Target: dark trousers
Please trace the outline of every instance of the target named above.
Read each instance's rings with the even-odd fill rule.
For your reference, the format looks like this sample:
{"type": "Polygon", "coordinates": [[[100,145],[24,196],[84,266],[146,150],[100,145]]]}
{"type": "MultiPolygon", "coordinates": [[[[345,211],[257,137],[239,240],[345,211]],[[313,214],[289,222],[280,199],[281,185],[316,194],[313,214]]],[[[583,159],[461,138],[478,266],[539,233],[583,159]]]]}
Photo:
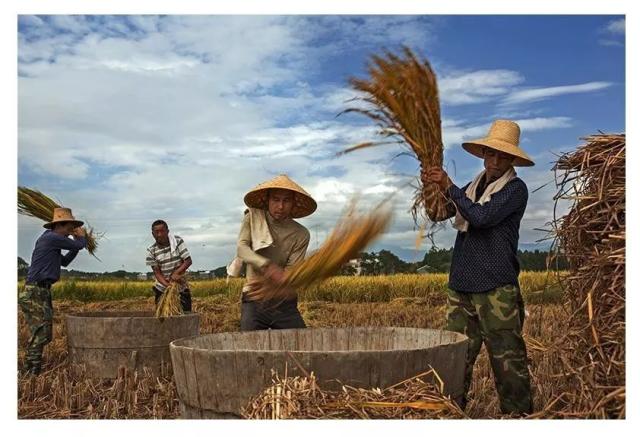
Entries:
{"type": "MultiPolygon", "coordinates": [[[[183,312],[192,312],[192,305],[190,289],[187,288],[179,293],[180,301],[183,312]]],[[[155,304],[157,305],[163,292],[159,290],[155,286],[151,288],[155,294],[155,304]]]]}
{"type": "Polygon", "coordinates": [[[272,329],[287,329],[306,328],[305,323],[297,307],[297,299],[285,301],[277,305],[273,302],[266,302],[242,301],[241,318],[241,331],[246,331],[272,329]]]}

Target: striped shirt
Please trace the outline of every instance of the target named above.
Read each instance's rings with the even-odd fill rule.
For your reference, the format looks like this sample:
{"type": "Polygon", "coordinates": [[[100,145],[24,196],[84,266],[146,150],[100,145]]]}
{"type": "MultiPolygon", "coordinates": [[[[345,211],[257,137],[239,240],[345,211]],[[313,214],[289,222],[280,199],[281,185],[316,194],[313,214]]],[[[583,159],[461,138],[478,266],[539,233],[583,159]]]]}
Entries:
{"type": "MultiPolygon", "coordinates": [[[[184,260],[190,257],[190,255],[182,238],[176,235],[176,250],[172,253],[170,250],[170,246],[162,247],[155,243],[147,249],[146,265],[159,267],[163,275],[168,278],[174,270],[180,266],[184,260]]],[[[156,280],[154,285],[158,290],[163,291],[166,287],[156,280]]]]}

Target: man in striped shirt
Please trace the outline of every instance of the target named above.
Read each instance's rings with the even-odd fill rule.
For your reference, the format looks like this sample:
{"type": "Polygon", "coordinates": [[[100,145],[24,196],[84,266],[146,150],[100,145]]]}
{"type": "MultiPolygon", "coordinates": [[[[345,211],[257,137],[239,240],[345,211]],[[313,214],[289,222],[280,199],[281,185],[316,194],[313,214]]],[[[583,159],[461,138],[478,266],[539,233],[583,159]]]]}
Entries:
{"type": "Polygon", "coordinates": [[[170,235],[168,226],[166,222],[162,220],[156,220],[152,225],[152,235],[155,239],[155,243],[147,249],[146,264],[152,267],[156,280],[152,290],[155,294],[155,303],[157,304],[162,294],[169,285],[170,281],[177,281],[182,280],[184,285],[180,293],[180,300],[183,312],[191,312],[191,296],[188,284],[182,277],[192,263],[190,255],[182,238],[178,236],[170,235]]]}

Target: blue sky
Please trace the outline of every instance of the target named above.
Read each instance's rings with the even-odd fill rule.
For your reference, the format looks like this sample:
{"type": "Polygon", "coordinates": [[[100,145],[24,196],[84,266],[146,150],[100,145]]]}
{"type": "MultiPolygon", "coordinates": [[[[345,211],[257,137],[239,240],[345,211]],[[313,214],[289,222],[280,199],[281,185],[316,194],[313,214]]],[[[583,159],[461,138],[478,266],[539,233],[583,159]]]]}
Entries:
{"type": "MultiPolygon", "coordinates": [[[[317,213],[300,221],[312,230],[312,249],[319,245],[352,195],[361,192],[363,206],[371,205],[409,180],[404,174],[418,174],[415,160],[390,158],[402,150],[394,147],[371,149],[335,159],[335,152],[358,142],[375,139],[372,123],[355,115],[335,116],[353,95],[346,82],[350,76],[363,76],[369,55],[405,44],[430,60],[439,78],[446,162],[455,182],[462,186],[480,171],[481,162],[461,149],[460,141],[482,136],[494,118],[516,119],[522,126],[522,146],[538,165],[518,171],[531,191],[552,180],[553,153],[574,149],[580,137],[598,132],[625,132],[625,29],[623,16],[532,16],[20,16],[18,40],[18,183],[39,189],[59,199],[106,236],[98,250],[102,263],[84,254],[78,257],[73,268],[96,271],[121,269],[144,271],[144,249],[152,243],[149,227],[154,218],[166,218],[173,232],[184,238],[193,255],[194,269],[210,269],[226,264],[233,255],[246,190],[282,171],[289,174],[319,200],[317,213]]],[[[411,189],[398,193],[394,225],[377,245],[411,258],[416,234],[409,213],[411,189]]],[[[526,248],[544,235],[536,231],[552,218],[553,185],[531,194],[521,229],[521,244],[526,248]]],[[[18,255],[29,261],[33,244],[42,230],[39,221],[19,216],[18,255]]],[[[455,234],[449,227],[437,234],[436,241],[442,247],[451,247],[455,234]]]]}

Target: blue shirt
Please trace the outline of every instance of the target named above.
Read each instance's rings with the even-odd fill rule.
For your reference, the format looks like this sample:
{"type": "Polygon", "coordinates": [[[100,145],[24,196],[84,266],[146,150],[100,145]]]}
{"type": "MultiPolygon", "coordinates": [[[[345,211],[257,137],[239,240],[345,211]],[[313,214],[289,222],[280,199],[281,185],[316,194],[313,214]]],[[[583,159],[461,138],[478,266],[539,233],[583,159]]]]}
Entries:
{"type": "Polygon", "coordinates": [[[30,283],[45,281],[56,282],[60,277],[61,266],[68,266],[76,256],[80,250],[86,247],[86,239],[82,237],[74,237],[74,240],[59,234],[51,230],[47,230],[37,239],[31,259],[31,264],[29,268],[26,281],[30,283]],[[66,254],[62,255],[61,250],[69,250],[66,254]]]}
{"type": "MultiPolygon", "coordinates": [[[[455,202],[459,212],[469,223],[468,232],[458,232],[454,247],[448,285],[453,291],[471,293],[486,292],[505,285],[519,286],[518,279],[520,268],[517,256],[520,223],[524,213],[528,199],[528,190],[526,184],[517,177],[507,183],[503,189],[492,195],[489,201],[482,205],[472,202],[465,193],[466,186],[462,188],[452,185],[448,190],[449,197],[455,202]]],[[[477,193],[478,199],[482,193],[477,193]]]]}

